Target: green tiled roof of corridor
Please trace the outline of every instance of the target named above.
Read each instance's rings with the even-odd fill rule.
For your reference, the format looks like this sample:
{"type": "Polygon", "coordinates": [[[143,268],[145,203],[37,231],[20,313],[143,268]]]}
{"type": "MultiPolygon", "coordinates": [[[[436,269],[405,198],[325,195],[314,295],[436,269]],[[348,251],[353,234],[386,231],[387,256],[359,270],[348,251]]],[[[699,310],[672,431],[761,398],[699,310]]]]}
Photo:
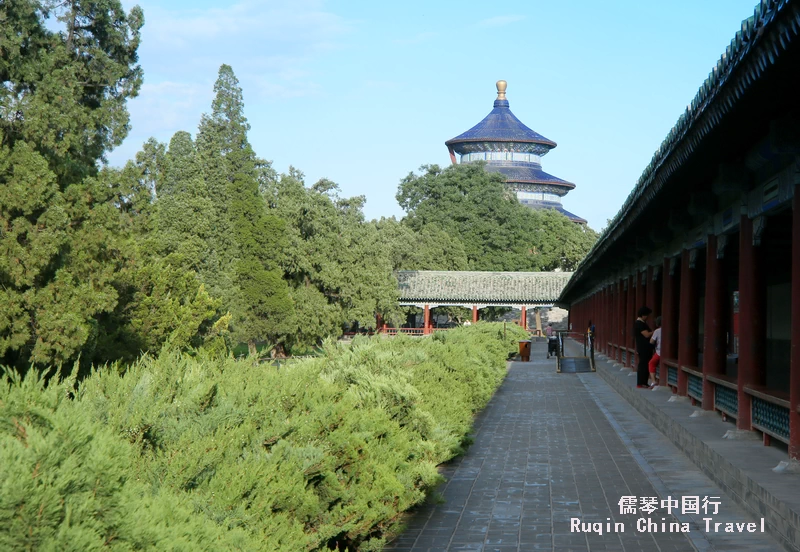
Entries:
{"type": "Polygon", "coordinates": [[[573,273],[569,272],[494,272],[460,271],[397,271],[397,276],[401,301],[473,301],[478,303],[497,302],[507,302],[523,304],[544,303],[554,303],[573,273]]]}

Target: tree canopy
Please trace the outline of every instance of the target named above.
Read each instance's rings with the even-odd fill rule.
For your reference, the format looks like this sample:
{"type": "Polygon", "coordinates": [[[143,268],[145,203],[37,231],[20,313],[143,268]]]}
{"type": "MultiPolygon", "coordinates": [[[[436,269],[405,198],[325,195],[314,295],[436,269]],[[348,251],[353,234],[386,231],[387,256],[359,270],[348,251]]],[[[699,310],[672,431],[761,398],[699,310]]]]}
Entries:
{"type": "Polygon", "coordinates": [[[0,364],[45,366],[81,360],[85,364],[134,359],[142,353],[158,353],[163,347],[206,348],[224,354],[238,343],[247,343],[252,353],[260,343],[277,350],[305,350],[349,328],[375,328],[377,315],[392,324],[402,322],[408,310],[397,307],[397,283],[393,273],[398,270],[572,270],[596,239],[596,234],[553,211],[532,211],[519,204],[506,188],[501,175],[486,172],[480,163],[440,168],[429,164],[401,181],[396,198],[407,217],[366,221],[363,197],[341,197],[339,186],[325,178],[308,187],[301,172],[293,168],[280,175],[252,149],[242,87],[229,64],[220,67],[209,112],[201,117],[195,138],[185,130],[177,130],[167,145],[151,138],[123,168],[106,167],[105,154],[124,140],[129,128],[126,100],[136,96],[144,78],[137,56],[144,13],[137,7],[124,11],[119,0],[27,0],[0,3],[0,330],[0,364]]]}
{"type": "Polygon", "coordinates": [[[486,172],[482,163],[452,165],[444,170],[437,165],[426,165],[420,168],[421,174],[411,173],[401,181],[397,195],[398,204],[408,213],[403,222],[418,233],[431,226],[444,230],[462,242],[470,270],[511,271],[546,271],[558,269],[569,270],[573,269],[598,237],[591,229],[577,225],[561,214],[552,210],[532,210],[519,203],[505,186],[502,174],[486,172]]]}
{"type": "Polygon", "coordinates": [[[143,17],[138,6],[126,14],[118,0],[96,0],[91,2],[73,1],[60,3],[39,1],[3,2],[0,8],[0,211],[0,359],[16,364],[65,362],[91,345],[98,335],[98,317],[116,307],[118,296],[114,281],[126,258],[121,189],[96,167],[108,150],[122,141],[129,127],[125,101],[137,94],[143,78],[136,54],[143,17]],[[47,20],[54,17],[61,27],[55,31],[47,20]]]}
{"type": "Polygon", "coordinates": [[[226,273],[224,278],[215,278],[218,292],[233,315],[234,338],[248,343],[253,353],[257,341],[282,342],[295,326],[294,310],[280,266],[287,244],[284,221],[268,211],[260,189],[259,171],[267,164],[256,156],[246,136],[250,126],[245,116],[242,90],[230,66],[222,64],[214,89],[216,94],[212,104],[212,113],[202,117],[198,135],[199,154],[206,172],[209,193],[218,193],[215,236],[219,238],[215,244],[216,256],[224,261],[218,269],[226,273]],[[232,283],[228,289],[219,288],[220,281],[232,283]]]}

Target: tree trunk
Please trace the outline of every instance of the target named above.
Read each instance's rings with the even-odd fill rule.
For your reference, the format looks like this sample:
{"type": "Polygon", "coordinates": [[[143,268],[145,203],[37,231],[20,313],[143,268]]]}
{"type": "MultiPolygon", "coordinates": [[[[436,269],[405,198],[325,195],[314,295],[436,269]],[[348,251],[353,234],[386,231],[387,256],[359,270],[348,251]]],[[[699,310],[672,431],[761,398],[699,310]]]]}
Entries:
{"type": "Polygon", "coordinates": [[[255,341],[251,340],[249,341],[248,342],[248,348],[250,356],[254,356],[257,354],[257,350],[255,341]]]}
{"type": "Polygon", "coordinates": [[[272,354],[273,358],[282,359],[287,357],[284,345],[283,343],[278,343],[275,347],[272,352],[272,354]]]}

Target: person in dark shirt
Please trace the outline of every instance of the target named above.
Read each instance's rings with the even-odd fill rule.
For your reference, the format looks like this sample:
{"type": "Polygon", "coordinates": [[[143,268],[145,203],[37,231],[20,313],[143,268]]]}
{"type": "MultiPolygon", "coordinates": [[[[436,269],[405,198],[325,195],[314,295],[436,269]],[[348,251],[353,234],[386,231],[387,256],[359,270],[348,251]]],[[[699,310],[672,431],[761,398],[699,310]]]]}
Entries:
{"type": "Polygon", "coordinates": [[[638,353],[637,376],[637,388],[651,388],[648,384],[649,374],[648,364],[652,356],[653,349],[650,340],[653,333],[647,323],[647,319],[653,311],[648,307],[643,305],[638,312],[638,317],[634,324],[634,333],[637,355],[638,353]]]}

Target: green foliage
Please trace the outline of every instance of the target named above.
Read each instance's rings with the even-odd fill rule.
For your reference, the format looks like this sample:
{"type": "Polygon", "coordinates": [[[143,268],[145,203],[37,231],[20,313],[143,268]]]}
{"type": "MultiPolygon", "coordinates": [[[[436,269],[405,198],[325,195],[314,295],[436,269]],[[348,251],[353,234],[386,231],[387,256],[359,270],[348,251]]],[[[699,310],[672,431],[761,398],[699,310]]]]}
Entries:
{"type": "Polygon", "coordinates": [[[117,293],[112,283],[125,255],[118,192],[96,168],[108,149],[120,143],[127,133],[128,116],[124,102],[137,94],[141,81],[141,70],[135,61],[143,15],[137,6],[126,15],[118,0],[77,1],[64,2],[3,2],[0,6],[0,206],[0,359],[20,366],[64,362],[76,357],[83,349],[91,348],[97,335],[98,317],[116,307],[117,293]],[[61,32],[53,30],[51,16],[58,20],[61,32]]]}
{"type": "Polygon", "coordinates": [[[388,317],[397,312],[397,287],[387,255],[384,238],[373,224],[365,222],[362,209],[364,197],[339,198],[337,185],[324,179],[309,188],[304,187],[303,174],[291,167],[289,173],[280,176],[262,189],[275,215],[286,222],[287,248],[283,264],[285,277],[291,286],[298,323],[287,344],[294,348],[319,344],[325,337],[338,336],[343,325],[355,322],[361,327],[374,328],[376,311],[388,317]]]}
{"type": "Polygon", "coordinates": [[[23,379],[13,374],[0,385],[0,548],[12,550],[129,550],[145,548],[172,550],[325,550],[331,547],[379,551],[403,511],[421,502],[440,478],[435,466],[459,453],[476,412],[484,406],[505,375],[505,357],[516,349],[521,330],[509,327],[504,340],[502,325],[482,323],[425,338],[358,339],[350,346],[327,344],[320,358],[288,363],[280,368],[232,359],[192,358],[173,352],[141,359],[125,371],[99,370],[73,388],[73,381],[44,383],[35,373],[23,379]]]}
{"type": "Polygon", "coordinates": [[[96,359],[133,361],[142,353],[158,353],[164,345],[180,348],[198,347],[203,344],[204,330],[217,313],[221,302],[210,297],[194,273],[172,265],[161,259],[154,258],[139,266],[129,267],[119,275],[116,284],[120,292],[119,306],[104,326],[104,331],[94,355],[96,359]]]}
{"type": "Polygon", "coordinates": [[[124,255],[124,244],[120,237],[122,221],[114,205],[115,193],[102,178],[88,177],[82,182],[63,189],[44,158],[26,142],[18,141],[11,150],[4,148],[0,153],[0,313],[0,357],[18,365],[56,363],[74,358],[96,333],[97,316],[114,308],[118,296],[113,284],[124,255]]]}
{"type": "Polygon", "coordinates": [[[401,182],[397,196],[398,203],[409,213],[403,222],[418,233],[431,224],[448,230],[463,243],[470,269],[501,271],[548,271],[559,268],[568,270],[574,268],[588,251],[596,239],[596,234],[591,230],[572,223],[561,214],[549,211],[533,211],[520,204],[506,189],[502,175],[485,171],[482,164],[452,165],[443,170],[436,165],[423,166],[421,175],[410,174],[401,182]]]}
{"type": "Polygon", "coordinates": [[[455,236],[445,230],[436,223],[425,224],[415,232],[410,226],[393,218],[383,218],[375,223],[378,229],[380,240],[384,247],[388,249],[388,254],[393,270],[467,270],[469,265],[463,243],[455,236]]]}
{"type": "MultiPolygon", "coordinates": [[[[218,527],[196,514],[196,505],[187,497],[173,493],[167,488],[157,486],[143,477],[140,448],[130,442],[134,434],[123,435],[98,416],[99,404],[92,408],[81,400],[68,400],[69,384],[45,386],[42,377],[31,371],[24,380],[13,374],[0,385],[0,550],[50,550],[69,551],[114,550],[123,551],[147,549],[179,551],[202,550],[252,550],[253,541],[241,529],[218,527]]],[[[104,401],[104,397],[94,396],[93,400],[104,401]]]]}
{"type": "Polygon", "coordinates": [[[49,0],[24,0],[0,4],[0,94],[0,146],[12,148],[18,141],[33,145],[47,161],[61,189],[96,173],[96,163],[109,149],[120,144],[128,132],[127,99],[137,95],[142,82],[142,71],[137,62],[137,52],[143,20],[142,11],[137,5],[126,15],[119,0],[71,0],[60,2],[49,0]],[[59,29],[52,29],[56,18],[59,29]]]}
{"type": "Polygon", "coordinates": [[[574,271],[597,240],[598,234],[590,228],[580,226],[571,221],[565,216],[554,210],[536,210],[529,212],[536,227],[535,231],[529,234],[532,246],[541,258],[542,270],[551,271],[557,268],[567,271],[574,271]]]}
{"type": "Polygon", "coordinates": [[[212,238],[211,222],[215,216],[215,207],[210,197],[194,144],[188,132],[179,131],[173,136],[164,163],[165,167],[162,185],[157,188],[157,197],[154,227],[154,236],[159,254],[164,257],[174,266],[200,274],[204,282],[209,276],[212,252],[210,245],[212,238]]]}
{"type": "Polygon", "coordinates": [[[234,338],[249,342],[253,349],[256,341],[281,342],[294,328],[295,322],[293,305],[280,266],[286,243],[283,220],[268,212],[266,203],[261,193],[262,175],[266,162],[257,158],[247,138],[250,126],[245,117],[242,91],[230,65],[222,65],[214,87],[215,93],[211,114],[202,116],[198,137],[198,150],[209,192],[216,201],[216,213],[213,219],[212,234],[216,239],[211,248],[219,261],[217,274],[208,278],[210,285],[233,315],[234,338]]]}

